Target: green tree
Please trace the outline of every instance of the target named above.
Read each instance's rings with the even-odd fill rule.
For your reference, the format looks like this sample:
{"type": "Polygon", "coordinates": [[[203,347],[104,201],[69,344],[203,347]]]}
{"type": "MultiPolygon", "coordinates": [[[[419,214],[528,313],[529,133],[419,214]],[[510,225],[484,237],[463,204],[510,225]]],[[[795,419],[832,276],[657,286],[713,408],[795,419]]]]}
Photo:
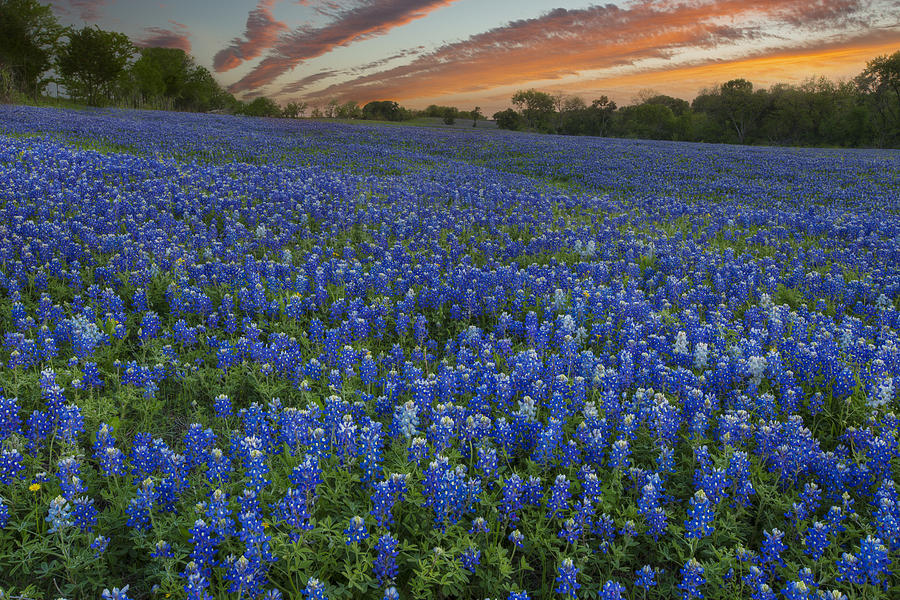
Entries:
{"type": "Polygon", "coordinates": [[[553,120],[554,110],[554,99],[550,94],[533,89],[527,90],[520,90],[515,93],[512,98],[512,102],[518,109],[525,121],[528,127],[541,131],[547,131],[551,129],[553,120]]]}
{"type": "Polygon", "coordinates": [[[511,108],[510,108],[494,113],[493,118],[496,122],[499,129],[520,130],[524,123],[522,116],[516,111],[511,108]]]}
{"type": "Polygon", "coordinates": [[[188,73],[183,86],[181,95],[176,98],[176,106],[181,109],[203,112],[227,108],[234,100],[219,85],[210,72],[205,67],[193,65],[193,61],[191,60],[192,67],[188,73]]]}
{"type": "Polygon", "coordinates": [[[74,30],[70,29],[66,31],[67,43],[61,48],[57,58],[57,68],[61,79],[71,97],[93,105],[97,105],[112,100],[115,90],[115,84],[125,69],[134,52],[134,47],[126,35],[121,33],[104,31],[95,26],[74,30]]]}
{"type": "Polygon", "coordinates": [[[619,129],[621,134],[626,136],[653,139],[671,139],[675,123],[675,117],[671,109],[666,104],[644,103],[626,107],[620,111],[619,129]]]}
{"type": "Polygon", "coordinates": [[[872,144],[875,138],[874,118],[871,113],[870,107],[861,96],[855,81],[845,81],[834,86],[834,92],[832,96],[833,108],[830,116],[822,120],[819,125],[822,141],[827,144],[850,146],[859,146],[872,144]]]}
{"type": "Polygon", "coordinates": [[[398,121],[403,120],[404,116],[403,111],[397,102],[388,100],[381,101],[372,101],[366,104],[362,110],[362,119],[373,120],[398,121]]]}
{"type": "Polygon", "coordinates": [[[459,113],[458,109],[454,107],[443,107],[441,116],[445,125],[452,125],[454,124],[459,113]]]}
{"type": "Polygon", "coordinates": [[[657,94],[648,97],[642,101],[643,104],[654,104],[668,107],[672,112],[675,117],[681,116],[690,110],[690,104],[685,100],[662,94],[657,94]]]}
{"type": "Polygon", "coordinates": [[[297,118],[305,113],[307,106],[307,102],[298,102],[294,101],[287,104],[283,111],[283,116],[287,118],[297,118]]]}
{"type": "Polygon", "coordinates": [[[36,97],[43,89],[46,83],[43,77],[52,66],[52,61],[58,42],[63,30],[56,20],[49,5],[41,5],[35,0],[0,0],[0,69],[6,72],[14,88],[36,97]]]}
{"type": "Polygon", "coordinates": [[[280,108],[272,99],[262,96],[260,96],[244,106],[241,113],[248,116],[265,117],[279,117],[282,113],[280,108]]]}
{"type": "Polygon", "coordinates": [[[470,112],[472,117],[473,121],[472,127],[477,127],[477,123],[479,119],[483,119],[483,116],[481,112],[481,107],[477,106],[470,112]]]}
{"type": "Polygon", "coordinates": [[[359,119],[362,115],[362,110],[356,101],[348,101],[336,108],[336,117],[344,119],[359,119]]]}
{"type": "Polygon", "coordinates": [[[185,94],[185,87],[190,76],[195,67],[192,58],[181,49],[149,47],[139,49],[139,57],[129,69],[130,82],[143,102],[161,98],[169,99],[173,103],[180,103],[185,94]]]}
{"type": "Polygon", "coordinates": [[[755,125],[762,108],[758,100],[753,93],[753,84],[746,79],[735,79],[722,84],[719,91],[721,99],[721,114],[733,129],[739,143],[743,144],[755,125]]]}
{"type": "Polygon", "coordinates": [[[890,55],[885,55],[877,57],[868,62],[865,70],[856,79],[858,88],[871,107],[877,121],[879,134],[878,138],[879,144],[890,144],[900,141],[900,50],[890,55]]]}
{"type": "Polygon", "coordinates": [[[593,113],[592,116],[595,121],[594,135],[602,136],[607,135],[614,114],[617,109],[617,105],[605,95],[601,95],[601,97],[592,101],[590,109],[593,113]]]}

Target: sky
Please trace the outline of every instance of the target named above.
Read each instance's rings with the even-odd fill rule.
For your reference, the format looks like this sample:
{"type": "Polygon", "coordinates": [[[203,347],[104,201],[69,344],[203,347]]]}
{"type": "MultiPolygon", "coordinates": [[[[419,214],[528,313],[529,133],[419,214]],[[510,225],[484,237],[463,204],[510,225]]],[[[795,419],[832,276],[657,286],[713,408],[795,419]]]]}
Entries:
{"type": "Polygon", "coordinates": [[[176,47],[191,53],[227,90],[246,100],[263,94],[283,104],[295,100],[321,106],[331,100],[364,102],[389,99],[417,109],[434,103],[467,109],[478,105],[486,115],[507,107],[515,90],[531,88],[583,97],[587,102],[605,95],[623,105],[649,90],[691,100],[700,90],[741,76],[762,88],[780,82],[796,84],[821,75],[837,81],[857,75],[871,58],[900,50],[900,0],[636,0],[599,3],[564,0],[235,0],[158,2],[154,0],[56,0],[50,3],[62,24],[79,26],[91,24],[127,34],[137,45],[176,47]]]}

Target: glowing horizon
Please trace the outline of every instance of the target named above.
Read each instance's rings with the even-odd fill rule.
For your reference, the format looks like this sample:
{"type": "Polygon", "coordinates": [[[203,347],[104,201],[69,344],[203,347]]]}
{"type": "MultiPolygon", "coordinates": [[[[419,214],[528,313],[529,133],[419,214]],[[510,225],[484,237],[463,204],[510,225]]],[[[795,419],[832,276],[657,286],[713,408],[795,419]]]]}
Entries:
{"type": "Polygon", "coordinates": [[[392,99],[418,109],[430,104],[480,105],[487,114],[507,106],[515,89],[535,88],[592,98],[603,94],[626,104],[638,90],[651,88],[663,94],[692,99],[700,89],[741,76],[764,88],[779,82],[796,84],[815,75],[837,80],[857,75],[873,57],[900,50],[900,0],[762,0],[751,4],[740,0],[634,0],[603,4],[560,0],[551,4],[535,0],[481,2],[458,0],[226,0],[216,6],[215,19],[210,19],[207,3],[185,2],[175,5],[124,0],[61,0],[50,3],[65,24],[95,23],[104,28],[125,32],[140,45],[179,47],[192,53],[228,90],[245,99],[264,94],[280,102],[305,99],[312,105],[331,101],[392,99]]]}

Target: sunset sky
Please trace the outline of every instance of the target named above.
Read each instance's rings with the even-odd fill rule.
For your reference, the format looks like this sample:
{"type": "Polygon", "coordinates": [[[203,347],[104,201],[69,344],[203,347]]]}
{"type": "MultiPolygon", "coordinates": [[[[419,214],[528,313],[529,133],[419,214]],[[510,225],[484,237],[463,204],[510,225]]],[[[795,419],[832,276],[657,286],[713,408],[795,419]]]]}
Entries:
{"type": "Polygon", "coordinates": [[[158,2],[151,0],[58,0],[51,3],[61,22],[72,25],[93,24],[128,34],[137,44],[185,48],[236,96],[248,99],[262,93],[284,103],[298,98],[319,105],[331,99],[360,101],[392,99],[417,109],[433,103],[468,107],[479,104],[487,115],[506,106],[516,89],[533,88],[583,96],[588,102],[602,94],[626,104],[642,89],[690,99],[702,88],[742,76],[763,87],[776,82],[799,83],[812,76],[823,75],[833,79],[853,77],[872,57],[900,50],[900,0],[637,0],[601,4],[571,0],[266,0],[251,2],[237,0],[158,2]]]}

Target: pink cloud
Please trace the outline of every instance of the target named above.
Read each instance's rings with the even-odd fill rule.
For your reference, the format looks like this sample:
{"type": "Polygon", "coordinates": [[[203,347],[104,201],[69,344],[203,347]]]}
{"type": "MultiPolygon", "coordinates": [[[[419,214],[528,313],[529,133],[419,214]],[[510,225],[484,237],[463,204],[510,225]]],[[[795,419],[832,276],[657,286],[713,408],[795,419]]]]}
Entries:
{"type": "Polygon", "coordinates": [[[186,25],[170,20],[168,21],[174,27],[170,29],[155,27],[148,27],[144,29],[147,35],[136,42],[136,46],[147,47],[156,47],[175,48],[180,49],[187,53],[191,53],[191,43],[189,39],[190,34],[186,25]]]}
{"type": "Polygon", "coordinates": [[[872,8],[862,0],[761,0],[752,3],[741,0],[699,0],[691,2],[676,2],[644,0],[621,7],[611,4],[571,10],[555,9],[539,17],[514,21],[458,42],[447,44],[406,64],[341,82],[307,96],[309,100],[331,98],[362,101],[385,98],[402,99],[431,97],[540,80],[558,79],[574,73],[630,65],[646,59],[670,59],[685,50],[736,46],[742,42],[772,36],[771,31],[780,27],[791,27],[804,33],[856,23],[864,27],[872,8]]]}
{"type": "Polygon", "coordinates": [[[254,59],[274,44],[281,33],[288,30],[287,25],[274,19],[270,10],[275,0],[260,0],[257,8],[249,12],[243,37],[234,38],[229,46],[216,53],[213,60],[213,67],[218,72],[224,72],[236,67],[245,61],[254,59]]]}
{"type": "Polygon", "coordinates": [[[279,76],[306,60],[322,55],[338,47],[385,34],[390,30],[425,16],[434,10],[450,4],[457,0],[373,0],[347,9],[336,3],[329,3],[317,9],[320,13],[333,16],[333,21],[322,27],[303,26],[281,35],[267,57],[249,73],[230,87],[230,91],[238,92],[256,89],[270,83],[279,76]]]}

